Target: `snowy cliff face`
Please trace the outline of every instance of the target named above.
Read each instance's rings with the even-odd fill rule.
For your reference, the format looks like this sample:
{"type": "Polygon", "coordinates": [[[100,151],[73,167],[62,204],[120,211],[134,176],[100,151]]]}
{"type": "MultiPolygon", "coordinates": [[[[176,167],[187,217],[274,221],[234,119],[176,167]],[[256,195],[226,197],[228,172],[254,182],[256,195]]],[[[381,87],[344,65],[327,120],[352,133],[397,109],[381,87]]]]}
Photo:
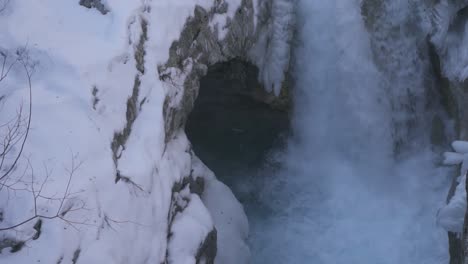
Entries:
{"type": "Polygon", "coordinates": [[[461,139],[467,139],[468,133],[467,126],[468,116],[463,105],[466,100],[465,81],[468,76],[466,71],[467,63],[466,50],[464,47],[466,43],[466,21],[468,17],[467,9],[468,3],[465,1],[440,1],[432,7],[430,18],[431,26],[429,38],[437,53],[440,64],[440,73],[445,82],[446,98],[447,104],[451,105],[451,112],[455,115],[458,122],[458,128],[461,139]]]}
{"type": "MultiPolygon", "coordinates": [[[[466,109],[467,92],[466,81],[468,77],[467,70],[467,37],[468,1],[450,1],[442,0],[440,1],[409,1],[409,5],[413,7],[414,20],[416,20],[419,33],[415,32],[414,37],[422,36],[426,37],[427,41],[418,45],[419,49],[429,53],[429,57],[434,71],[432,84],[438,87],[442,102],[451,117],[456,122],[457,137],[462,140],[467,140],[468,134],[468,113],[466,109]]],[[[457,141],[452,144],[454,152],[445,153],[445,164],[454,165],[460,164],[460,174],[457,173],[448,198],[448,204],[438,212],[438,223],[449,232],[451,263],[468,263],[467,230],[467,221],[465,215],[466,209],[466,193],[465,178],[467,164],[466,159],[466,142],[457,141]]]]}
{"type": "MultiPolygon", "coordinates": [[[[430,41],[436,54],[436,61],[442,86],[443,99],[448,107],[450,114],[455,118],[459,139],[467,140],[468,132],[468,113],[465,106],[468,98],[466,91],[466,80],[468,76],[466,70],[468,65],[466,48],[468,9],[468,2],[464,1],[438,1],[431,6],[431,11],[428,19],[431,25],[429,32],[430,41]]],[[[446,163],[451,164],[460,164],[460,174],[457,174],[456,180],[449,196],[448,205],[439,212],[438,221],[449,231],[451,263],[468,263],[467,222],[465,214],[467,210],[466,195],[466,168],[467,164],[465,156],[466,151],[464,142],[454,142],[452,145],[455,153],[446,153],[446,163]]]]}
{"type": "MultiPolygon", "coordinates": [[[[374,60],[381,74],[381,85],[385,88],[386,97],[390,98],[390,107],[392,114],[392,135],[396,142],[394,148],[397,153],[401,152],[404,145],[416,145],[424,144],[423,139],[419,134],[419,130],[429,128],[442,119],[439,113],[430,110],[439,103],[437,99],[437,83],[434,77],[432,66],[428,55],[427,30],[427,24],[424,13],[422,13],[424,3],[420,1],[406,1],[399,3],[394,3],[390,1],[377,1],[363,0],[362,5],[362,14],[370,35],[371,44],[374,60]]],[[[444,136],[431,135],[434,144],[439,144],[444,136]]]]}
{"type": "Polygon", "coordinates": [[[250,253],[245,241],[248,234],[248,223],[242,207],[228,188],[196,157],[183,131],[184,124],[198,94],[199,78],[205,74],[209,65],[235,58],[251,61],[260,68],[261,80],[269,92],[279,93],[289,67],[289,53],[293,21],[291,0],[256,0],[112,1],[70,1],[54,0],[46,3],[33,1],[0,1],[0,61],[5,65],[0,83],[2,110],[1,123],[6,124],[17,115],[21,105],[28,111],[30,90],[32,97],[30,134],[19,133],[18,139],[27,138],[20,160],[15,164],[15,158],[22,149],[16,145],[2,161],[2,172],[14,168],[8,176],[0,179],[0,263],[247,263],[250,253]]]}
{"type": "MultiPolygon", "coordinates": [[[[450,134],[450,129],[444,128],[443,120],[452,119],[456,124],[456,137],[466,141],[468,134],[468,113],[465,106],[467,98],[466,85],[467,73],[466,46],[468,10],[468,1],[433,1],[417,0],[400,2],[386,1],[363,1],[361,7],[365,22],[371,36],[374,59],[381,73],[387,76],[386,86],[391,96],[395,101],[390,103],[392,111],[410,113],[393,120],[394,124],[393,136],[412,144],[421,144],[421,138],[417,131],[425,130],[430,131],[432,144],[440,144],[448,138],[454,138],[450,134]],[[448,117],[442,112],[429,112],[425,97],[429,98],[428,102],[433,105],[442,104],[448,112],[448,117]],[[424,120],[430,120],[425,125],[424,120]]],[[[465,185],[466,163],[466,143],[457,141],[452,144],[455,153],[446,153],[445,165],[460,165],[460,173],[455,175],[447,205],[438,211],[438,224],[449,232],[451,263],[468,263],[464,256],[467,256],[466,222],[465,218],[466,206],[466,189],[465,185]]]]}

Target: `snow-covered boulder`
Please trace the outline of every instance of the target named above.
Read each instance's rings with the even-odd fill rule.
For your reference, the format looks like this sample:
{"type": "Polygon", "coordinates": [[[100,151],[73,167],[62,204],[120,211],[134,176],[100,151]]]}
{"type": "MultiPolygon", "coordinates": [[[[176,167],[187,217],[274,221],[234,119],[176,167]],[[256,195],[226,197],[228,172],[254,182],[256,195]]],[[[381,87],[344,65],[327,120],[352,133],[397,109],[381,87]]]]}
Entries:
{"type": "Polygon", "coordinates": [[[460,173],[456,180],[456,186],[453,194],[445,206],[439,210],[437,218],[438,224],[450,232],[457,233],[460,237],[463,232],[464,220],[467,207],[466,184],[466,175],[468,171],[468,142],[462,141],[456,141],[451,144],[455,152],[448,152],[444,153],[444,164],[449,165],[460,165],[460,173]]]}

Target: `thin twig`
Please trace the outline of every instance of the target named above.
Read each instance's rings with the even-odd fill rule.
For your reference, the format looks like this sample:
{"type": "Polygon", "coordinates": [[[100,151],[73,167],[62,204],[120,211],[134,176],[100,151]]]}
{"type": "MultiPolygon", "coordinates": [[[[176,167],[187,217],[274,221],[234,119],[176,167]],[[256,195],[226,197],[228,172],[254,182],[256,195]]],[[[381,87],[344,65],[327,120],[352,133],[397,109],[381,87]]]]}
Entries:
{"type": "Polygon", "coordinates": [[[65,222],[69,225],[76,229],[75,225],[89,225],[85,221],[81,222],[69,220],[64,217],[67,213],[82,210],[88,210],[84,201],[80,200],[81,202],[80,206],[73,205],[65,211],[62,211],[65,201],[70,199],[70,188],[73,177],[76,172],[81,166],[83,162],[76,163],[77,156],[72,153],[72,165],[69,171],[67,183],[65,190],[62,197],[60,199],[56,198],[46,197],[41,194],[45,184],[48,180],[49,176],[48,169],[46,169],[47,176],[42,183],[40,189],[36,190],[34,186],[35,183],[34,178],[34,171],[31,164],[28,159],[29,168],[31,169],[31,188],[30,192],[32,193],[34,205],[34,215],[18,223],[8,227],[0,228],[0,231],[12,230],[29,222],[33,220],[38,218],[47,219],[59,219],[65,222]],[[59,206],[53,215],[43,215],[38,213],[38,209],[37,202],[39,198],[50,200],[57,200],[61,202],[59,206]]]}
{"type": "Polygon", "coordinates": [[[27,76],[29,89],[29,113],[26,130],[25,133],[19,152],[16,157],[13,163],[7,171],[0,177],[0,181],[7,177],[15,167],[22,154],[27,139],[29,134],[31,124],[32,114],[32,90],[31,77],[31,73],[28,68],[27,62],[24,61],[24,59],[21,59],[21,62],[25,70],[27,76]]]}

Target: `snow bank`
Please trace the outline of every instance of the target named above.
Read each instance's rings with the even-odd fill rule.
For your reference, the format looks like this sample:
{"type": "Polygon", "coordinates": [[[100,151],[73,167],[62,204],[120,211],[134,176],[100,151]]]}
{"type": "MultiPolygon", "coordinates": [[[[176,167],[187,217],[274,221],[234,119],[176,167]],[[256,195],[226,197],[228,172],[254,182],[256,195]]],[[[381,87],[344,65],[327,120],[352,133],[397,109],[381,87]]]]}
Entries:
{"type": "Polygon", "coordinates": [[[462,141],[456,141],[451,144],[455,152],[448,152],[444,153],[444,164],[449,165],[460,165],[460,175],[457,179],[457,185],[454,194],[446,205],[439,210],[437,220],[439,225],[448,231],[456,233],[462,233],[467,205],[466,182],[466,176],[468,169],[468,142],[462,141]]]}
{"type": "Polygon", "coordinates": [[[169,247],[176,254],[171,254],[169,259],[170,263],[191,264],[196,264],[196,257],[200,244],[213,228],[212,220],[209,213],[197,195],[189,194],[189,190],[185,189],[186,194],[188,197],[188,201],[186,201],[185,209],[179,214],[175,218],[171,227],[176,231],[172,233],[169,242],[169,247]]]}
{"type": "MultiPolygon", "coordinates": [[[[104,1],[109,12],[103,15],[97,10],[80,6],[77,1],[52,0],[47,2],[29,1],[10,1],[5,13],[0,14],[0,50],[13,56],[19,47],[27,48],[32,62],[36,62],[32,82],[33,100],[31,129],[24,153],[28,160],[21,161],[8,183],[20,182],[15,186],[20,190],[0,189],[1,228],[13,225],[34,215],[34,201],[31,197],[32,186],[37,191],[43,186],[37,205],[39,213],[46,216],[63,213],[66,208],[71,209],[60,219],[43,219],[39,237],[33,240],[35,220],[10,231],[0,233],[0,239],[13,237],[19,242],[26,241],[27,247],[11,254],[11,248],[5,248],[0,256],[0,263],[32,263],[195,263],[194,259],[209,232],[216,226],[223,241],[227,241],[221,222],[208,208],[206,197],[202,200],[195,193],[174,194],[173,186],[183,183],[191,174],[192,161],[189,142],[182,131],[177,131],[171,140],[166,140],[163,110],[165,100],[173,87],[159,78],[157,67],[168,60],[170,47],[179,37],[187,18],[192,15],[197,4],[209,11],[213,0],[104,1]],[[173,213],[174,199],[188,198],[183,212],[173,213]],[[65,188],[70,179],[70,189],[65,188]]],[[[1,125],[14,117],[19,105],[28,102],[29,91],[23,67],[13,67],[8,77],[0,83],[2,110],[1,125]]],[[[243,239],[246,235],[246,218],[238,203],[232,212],[240,215],[243,223],[226,230],[234,234],[239,227],[243,239]]],[[[234,205],[236,200],[225,186],[208,199],[218,199],[217,195],[227,194],[234,205]]],[[[233,0],[226,16],[232,15],[239,1],[233,0]]],[[[218,185],[217,180],[211,176],[208,186],[218,185]]],[[[187,73],[181,73],[177,81],[184,82],[187,73]]],[[[247,247],[240,242],[233,249],[247,247]]],[[[12,165],[10,156],[6,163],[12,165]]]]}
{"type": "Polygon", "coordinates": [[[249,263],[250,255],[250,251],[246,242],[248,237],[249,229],[248,221],[242,206],[237,200],[231,190],[224,184],[216,179],[213,173],[194,155],[193,164],[193,175],[205,178],[205,188],[202,199],[213,217],[214,224],[218,231],[218,252],[216,258],[216,263],[228,264],[249,263]]]}

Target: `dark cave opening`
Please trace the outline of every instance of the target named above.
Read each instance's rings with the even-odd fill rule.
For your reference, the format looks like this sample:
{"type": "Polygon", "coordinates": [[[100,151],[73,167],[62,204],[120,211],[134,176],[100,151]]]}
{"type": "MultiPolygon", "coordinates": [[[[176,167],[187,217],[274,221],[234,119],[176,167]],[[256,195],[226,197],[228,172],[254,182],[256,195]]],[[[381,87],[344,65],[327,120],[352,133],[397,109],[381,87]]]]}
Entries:
{"type": "Polygon", "coordinates": [[[216,175],[219,179],[229,186],[240,201],[245,205],[252,202],[253,190],[259,186],[253,186],[258,181],[257,177],[268,177],[263,173],[259,173],[260,170],[265,171],[269,159],[272,153],[284,147],[285,140],[289,132],[289,117],[290,103],[279,102],[278,98],[266,93],[257,79],[258,70],[254,65],[238,60],[215,64],[209,67],[207,74],[200,81],[200,92],[187,122],[185,130],[196,154],[216,175]]]}

